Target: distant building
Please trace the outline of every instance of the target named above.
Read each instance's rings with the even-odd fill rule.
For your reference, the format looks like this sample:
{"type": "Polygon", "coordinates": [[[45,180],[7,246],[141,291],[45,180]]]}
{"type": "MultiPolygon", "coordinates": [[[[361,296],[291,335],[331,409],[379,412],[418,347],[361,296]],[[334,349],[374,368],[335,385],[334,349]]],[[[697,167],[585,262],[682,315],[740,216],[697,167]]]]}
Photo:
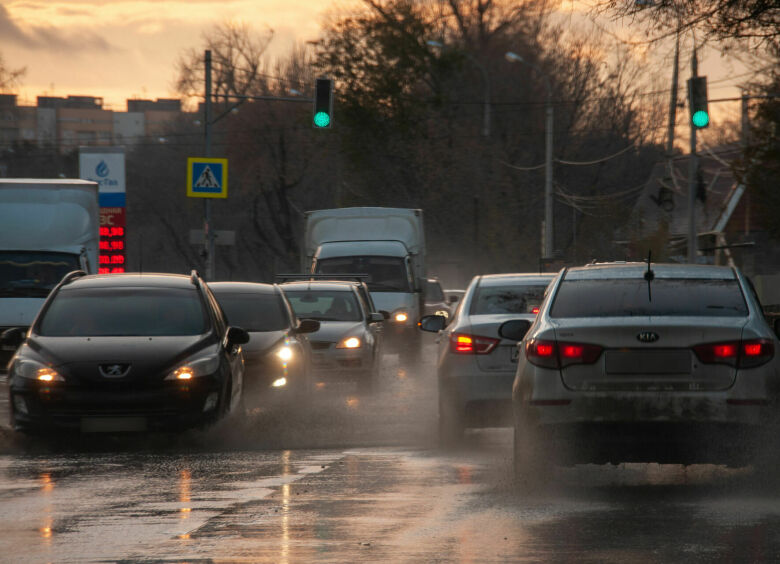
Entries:
{"type": "Polygon", "coordinates": [[[180,99],[127,99],[127,113],[103,109],[103,97],[70,95],[66,97],[38,96],[36,106],[19,106],[15,94],[0,94],[0,149],[14,143],[26,141],[41,145],[56,146],[62,153],[83,146],[134,145],[149,136],[157,136],[164,131],[166,124],[178,118],[182,113],[180,99]]]}

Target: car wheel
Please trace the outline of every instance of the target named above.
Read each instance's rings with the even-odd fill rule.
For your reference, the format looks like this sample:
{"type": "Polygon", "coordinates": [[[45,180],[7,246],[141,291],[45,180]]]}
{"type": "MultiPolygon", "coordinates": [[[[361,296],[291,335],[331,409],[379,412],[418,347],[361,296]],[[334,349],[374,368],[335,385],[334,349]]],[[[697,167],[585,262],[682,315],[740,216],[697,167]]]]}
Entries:
{"type": "Polygon", "coordinates": [[[438,425],[439,437],[439,442],[442,447],[452,447],[456,446],[462,442],[465,430],[464,419],[462,411],[458,406],[453,398],[448,394],[440,392],[438,425]]]}

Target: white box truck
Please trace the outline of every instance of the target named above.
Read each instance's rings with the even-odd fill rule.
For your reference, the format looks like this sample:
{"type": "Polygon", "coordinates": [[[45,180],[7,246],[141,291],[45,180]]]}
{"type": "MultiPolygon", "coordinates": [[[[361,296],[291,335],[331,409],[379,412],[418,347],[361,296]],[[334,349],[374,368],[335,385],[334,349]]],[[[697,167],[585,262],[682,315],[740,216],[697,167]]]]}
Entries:
{"type": "Polygon", "coordinates": [[[363,274],[377,309],[391,314],[385,325],[385,351],[400,352],[403,361],[417,361],[423,339],[416,325],[423,312],[423,289],[426,278],[425,245],[422,209],[411,209],[372,207],[354,207],[311,211],[305,212],[304,239],[304,270],[315,274],[363,274]]]}
{"type": "MultiPolygon", "coordinates": [[[[70,271],[83,270],[89,273],[96,273],[98,268],[99,224],[98,183],[74,179],[0,179],[0,334],[11,327],[29,327],[52,288],[70,271]]],[[[3,344],[0,348],[0,371],[4,371],[7,363],[14,351],[14,347],[3,344]]]]}

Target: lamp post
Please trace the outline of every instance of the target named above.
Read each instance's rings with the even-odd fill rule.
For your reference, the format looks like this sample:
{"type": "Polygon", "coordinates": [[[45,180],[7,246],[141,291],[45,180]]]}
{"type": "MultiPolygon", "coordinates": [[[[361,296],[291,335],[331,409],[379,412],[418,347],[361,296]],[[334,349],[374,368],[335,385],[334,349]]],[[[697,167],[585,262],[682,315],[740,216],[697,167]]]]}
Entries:
{"type": "MultiPolygon", "coordinates": [[[[477,60],[474,56],[467,52],[464,52],[465,56],[479,69],[482,74],[484,89],[483,116],[482,136],[486,137],[490,137],[490,85],[488,72],[484,64],[477,60]]],[[[439,49],[444,49],[444,44],[441,42],[433,40],[427,40],[426,45],[439,49]]]]}
{"type": "Polygon", "coordinates": [[[506,60],[513,63],[517,62],[525,64],[535,70],[544,80],[547,91],[546,104],[546,118],[545,133],[546,139],[545,148],[545,216],[543,250],[543,258],[553,258],[553,198],[552,179],[553,175],[552,160],[553,138],[553,119],[552,90],[549,78],[537,65],[526,60],[519,55],[510,51],[505,54],[506,60]]]}

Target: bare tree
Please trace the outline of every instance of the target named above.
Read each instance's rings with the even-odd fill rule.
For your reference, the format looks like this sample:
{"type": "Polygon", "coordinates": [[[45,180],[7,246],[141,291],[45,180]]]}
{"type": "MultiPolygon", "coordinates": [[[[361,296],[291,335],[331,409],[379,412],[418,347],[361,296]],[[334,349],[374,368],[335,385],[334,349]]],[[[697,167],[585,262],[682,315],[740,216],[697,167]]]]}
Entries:
{"type": "Polygon", "coordinates": [[[21,79],[26,73],[26,67],[16,69],[12,69],[6,66],[5,62],[1,53],[0,54],[0,92],[10,91],[18,87],[21,79]]]}

